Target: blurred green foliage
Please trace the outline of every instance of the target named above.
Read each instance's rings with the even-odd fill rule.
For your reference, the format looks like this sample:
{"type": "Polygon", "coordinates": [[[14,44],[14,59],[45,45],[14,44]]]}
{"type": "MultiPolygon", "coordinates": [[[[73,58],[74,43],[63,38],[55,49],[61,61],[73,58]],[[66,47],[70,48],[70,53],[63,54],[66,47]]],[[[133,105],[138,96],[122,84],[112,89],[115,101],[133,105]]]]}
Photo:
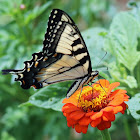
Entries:
{"type": "MultiPolygon", "coordinates": [[[[115,121],[110,129],[111,135],[113,140],[119,140],[123,139],[134,140],[138,140],[140,133],[140,110],[139,106],[140,98],[140,71],[140,13],[139,2],[127,4],[128,8],[127,9],[125,1],[109,0],[79,0],[75,1],[69,0],[62,0],[58,1],[54,0],[31,0],[33,1],[25,0],[0,0],[0,63],[1,65],[0,70],[7,68],[19,69],[24,67],[23,62],[32,58],[31,57],[32,53],[37,52],[42,49],[42,43],[46,29],[47,21],[50,11],[54,8],[58,8],[67,12],[73,19],[81,31],[84,30],[82,33],[84,39],[87,45],[91,58],[93,68],[100,71],[100,74],[111,82],[119,82],[123,89],[126,89],[132,98],[128,104],[129,106],[128,115],[117,114],[115,121]],[[100,62],[105,53],[106,50],[108,53],[104,59],[100,62]],[[119,10],[127,10],[122,12],[118,13],[119,10]],[[105,68],[108,67],[108,71],[102,72],[107,69],[105,68]],[[123,3],[124,7],[121,9],[123,3]]],[[[94,137],[94,139],[99,140],[101,139],[100,132],[96,129],[90,127],[86,135],[81,134],[77,135],[72,129],[67,127],[66,120],[61,111],[62,104],[62,100],[65,96],[69,86],[71,85],[71,82],[60,83],[38,90],[31,89],[27,90],[22,89],[17,82],[14,82],[14,76],[7,75],[5,76],[1,75],[0,82],[0,140],[22,140],[26,139],[41,140],[63,140],[68,139],[72,140],[74,139],[89,140],[94,137]]]]}

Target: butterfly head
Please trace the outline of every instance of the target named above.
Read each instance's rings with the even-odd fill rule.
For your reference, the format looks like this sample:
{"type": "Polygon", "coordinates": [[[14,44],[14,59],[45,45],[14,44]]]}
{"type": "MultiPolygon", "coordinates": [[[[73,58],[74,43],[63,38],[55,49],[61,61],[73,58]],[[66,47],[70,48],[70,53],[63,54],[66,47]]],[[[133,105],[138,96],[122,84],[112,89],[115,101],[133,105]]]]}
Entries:
{"type": "Polygon", "coordinates": [[[92,82],[97,76],[98,78],[99,72],[100,71],[92,71],[91,73],[91,77],[92,77],[90,81],[92,82]]]}
{"type": "Polygon", "coordinates": [[[91,74],[91,76],[95,78],[96,77],[99,75],[99,71],[92,71],[91,74]]]}

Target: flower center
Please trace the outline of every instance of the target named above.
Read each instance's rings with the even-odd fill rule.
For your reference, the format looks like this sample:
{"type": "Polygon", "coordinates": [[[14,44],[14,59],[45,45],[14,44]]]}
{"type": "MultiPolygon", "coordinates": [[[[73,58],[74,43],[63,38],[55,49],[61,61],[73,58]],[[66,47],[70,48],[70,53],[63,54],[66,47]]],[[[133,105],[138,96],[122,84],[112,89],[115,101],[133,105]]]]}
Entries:
{"type": "Polygon", "coordinates": [[[82,108],[85,112],[88,112],[93,110],[94,111],[98,111],[105,107],[105,105],[106,107],[108,102],[107,97],[107,95],[108,89],[104,87],[99,86],[101,85],[96,84],[96,85],[93,86],[95,87],[85,87],[82,91],[81,96],[79,91],[79,94],[77,94],[78,102],[78,106],[82,108]]]}

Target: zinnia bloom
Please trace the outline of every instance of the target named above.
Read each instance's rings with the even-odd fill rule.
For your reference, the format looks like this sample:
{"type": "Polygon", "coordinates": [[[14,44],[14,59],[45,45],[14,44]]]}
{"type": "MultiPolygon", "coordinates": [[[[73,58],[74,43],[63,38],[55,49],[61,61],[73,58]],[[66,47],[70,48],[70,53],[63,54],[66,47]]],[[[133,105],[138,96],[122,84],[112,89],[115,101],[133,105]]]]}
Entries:
{"type": "Polygon", "coordinates": [[[95,83],[91,86],[84,86],[82,92],[81,91],[81,90],[76,91],[69,99],[65,98],[62,102],[66,104],[62,107],[62,111],[64,115],[67,119],[67,123],[68,127],[70,127],[75,128],[76,132],[81,133],[81,132],[86,133],[88,128],[89,123],[92,127],[96,127],[100,130],[103,130],[111,127],[111,122],[115,120],[115,113],[116,115],[119,111],[123,114],[127,107],[127,104],[123,101],[128,101],[129,96],[126,94],[126,90],[118,89],[114,91],[111,91],[115,88],[121,83],[117,82],[114,83],[110,84],[108,83],[110,82],[104,79],[101,79],[95,83]]]}

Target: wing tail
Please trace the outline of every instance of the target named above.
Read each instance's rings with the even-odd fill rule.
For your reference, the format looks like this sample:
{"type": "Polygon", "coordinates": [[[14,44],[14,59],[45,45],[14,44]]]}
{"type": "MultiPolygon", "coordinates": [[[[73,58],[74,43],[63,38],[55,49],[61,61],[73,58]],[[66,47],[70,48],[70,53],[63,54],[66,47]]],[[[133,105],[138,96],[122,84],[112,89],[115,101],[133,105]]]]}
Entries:
{"type": "Polygon", "coordinates": [[[15,73],[19,72],[19,70],[9,69],[6,69],[2,70],[2,72],[3,75],[10,74],[17,74],[15,73]]]}
{"type": "Polygon", "coordinates": [[[15,78],[15,81],[18,81],[22,84],[20,84],[23,89],[29,89],[32,85],[34,88],[38,88],[37,89],[42,87],[42,83],[38,82],[37,80],[33,78],[31,73],[27,73],[27,71],[23,70],[19,70],[9,69],[6,69],[2,70],[2,72],[3,75],[9,74],[12,74],[17,75],[17,78],[15,78]]]}

